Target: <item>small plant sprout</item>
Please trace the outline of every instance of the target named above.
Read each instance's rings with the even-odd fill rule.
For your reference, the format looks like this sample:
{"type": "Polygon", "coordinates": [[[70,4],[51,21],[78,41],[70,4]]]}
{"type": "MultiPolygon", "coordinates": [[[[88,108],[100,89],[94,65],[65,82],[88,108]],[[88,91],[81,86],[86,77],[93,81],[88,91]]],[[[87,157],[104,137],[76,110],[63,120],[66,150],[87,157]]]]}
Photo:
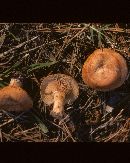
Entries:
{"type": "Polygon", "coordinates": [[[55,74],[49,75],[46,77],[42,78],[41,86],[40,87],[41,93],[41,97],[44,103],[48,105],[52,105],[53,103],[53,109],[52,109],[50,114],[55,118],[59,119],[63,117],[64,111],[64,105],[66,104],[70,104],[74,102],[78,96],[79,94],[79,88],[77,82],[70,76],[63,74],[57,73],[59,74],[55,74]]]}
{"type": "Polygon", "coordinates": [[[98,49],[93,52],[87,59],[84,64],[82,70],[82,77],[85,84],[94,89],[101,91],[106,91],[113,90],[119,87],[123,84],[127,77],[128,71],[127,65],[125,59],[118,53],[113,50],[105,48],[103,49],[98,49]]]}
{"type": "Polygon", "coordinates": [[[0,109],[8,111],[14,111],[16,112],[27,111],[27,110],[32,108],[33,106],[33,102],[29,95],[28,95],[26,91],[21,88],[22,86],[22,79],[18,78],[12,78],[9,85],[4,87],[5,88],[0,89],[0,109]]]}

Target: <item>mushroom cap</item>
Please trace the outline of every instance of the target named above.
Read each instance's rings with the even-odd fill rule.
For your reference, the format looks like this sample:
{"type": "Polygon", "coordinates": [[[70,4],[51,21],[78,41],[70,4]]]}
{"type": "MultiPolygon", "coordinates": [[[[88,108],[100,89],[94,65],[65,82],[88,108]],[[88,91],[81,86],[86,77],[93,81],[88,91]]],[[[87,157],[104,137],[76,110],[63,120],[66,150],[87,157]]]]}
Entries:
{"type": "Polygon", "coordinates": [[[32,108],[33,106],[33,102],[30,97],[25,90],[24,91],[21,87],[17,86],[21,83],[19,81],[16,85],[16,81],[18,81],[18,80],[12,79],[9,86],[3,87],[5,88],[0,89],[0,109],[2,109],[8,111],[17,111],[15,112],[25,111],[32,108]],[[12,81],[14,80],[14,82],[12,81]]]}
{"type": "Polygon", "coordinates": [[[85,84],[94,89],[102,91],[107,91],[112,90],[119,87],[123,84],[126,79],[128,72],[128,70],[126,62],[124,58],[118,53],[110,49],[104,48],[103,50],[99,49],[95,50],[87,59],[84,64],[82,70],[82,77],[85,84]]]}
{"type": "Polygon", "coordinates": [[[45,104],[50,105],[54,103],[54,94],[52,94],[56,91],[64,92],[65,94],[65,99],[64,103],[67,104],[69,104],[73,102],[78,97],[79,93],[79,88],[77,82],[70,76],[63,74],[57,73],[59,74],[55,74],[49,75],[46,77],[42,78],[42,80],[40,88],[40,92],[42,99],[45,104]]]}

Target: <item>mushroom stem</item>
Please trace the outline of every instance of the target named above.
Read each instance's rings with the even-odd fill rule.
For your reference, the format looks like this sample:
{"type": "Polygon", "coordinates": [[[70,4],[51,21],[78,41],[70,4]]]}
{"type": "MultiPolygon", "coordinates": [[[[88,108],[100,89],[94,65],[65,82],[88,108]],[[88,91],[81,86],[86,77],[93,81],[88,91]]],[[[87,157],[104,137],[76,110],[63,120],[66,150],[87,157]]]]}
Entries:
{"type": "Polygon", "coordinates": [[[15,86],[22,87],[22,84],[20,80],[18,79],[14,79],[12,78],[9,84],[9,86],[15,86]]]}
{"type": "Polygon", "coordinates": [[[56,91],[54,93],[54,103],[53,108],[51,112],[51,116],[52,114],[53,116],[59,118],[57,117],[61,118],[63,116],[64,108],[65,94],[64,92],[56,91]]]}

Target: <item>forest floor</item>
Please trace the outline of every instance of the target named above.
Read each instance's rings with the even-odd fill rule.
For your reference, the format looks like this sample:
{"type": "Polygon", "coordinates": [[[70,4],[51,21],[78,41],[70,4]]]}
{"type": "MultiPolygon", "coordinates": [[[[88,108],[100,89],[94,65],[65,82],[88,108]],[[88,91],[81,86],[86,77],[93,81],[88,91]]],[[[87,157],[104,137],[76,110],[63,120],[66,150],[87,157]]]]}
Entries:
{"type": "Polygon", "coordinates": [[[130,24],[122,24],[76,23],[36,23],[32,24],[30,23],[26,24],[18,23],[2,23],[0,26],[0,88],[8,85],[12,75],[13,75],[14,71],[18,71],[26,75],[27,79],[26,83],[24,84],[24,88],[31,96],[34,102],[34,107],[28,111],[20,113],[13,113],[2,110],[0,112],[0,142],[7,142],[9,141],[14,142],[22,141],[27,142],[130,142],[130,80],[129,73],[126,81],[120,88],[106,93],[93,90],[85,85],[82,79],[81,75],[83,63],[90,54],[96,49],[104,47],[107,48],[111,48],[120,53],[127,60],[128,70],[130,67],[130,24]],[[72,105],[65,105],[66,116],[60,122],[54,119],[49,113],[49,109],[51,107],[45,105],[40,98],[40,79],[50,74],[54,74],[56,73],[63,73],[72,76],[78,83],[80,90],[80,94],[79,96],[72,105]]]}

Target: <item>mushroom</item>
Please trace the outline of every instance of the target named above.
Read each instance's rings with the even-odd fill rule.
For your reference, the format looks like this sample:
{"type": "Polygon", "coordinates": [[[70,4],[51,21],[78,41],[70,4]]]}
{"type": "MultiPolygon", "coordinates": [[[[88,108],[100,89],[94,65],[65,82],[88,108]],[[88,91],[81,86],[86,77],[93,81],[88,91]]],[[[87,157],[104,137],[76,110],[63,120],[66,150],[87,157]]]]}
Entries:
{"type": "Polygon", "coordinates": [[[124,58],[118,53],[110,49],[105,48],[103,49],[98,49],[93,52],[88,58],[85,62],[82,69],[82,77],[85,84],[94,89],[101,91],[107,91],[112,90],[119,87],[123,84],[126,79],[128,72],[128,70],[126,62],[124,58]]]}
{"type": "Polygon", "coordinates": [[[22,86],[22,82],[20,78],[12,78],[8,86],[3,87],[5,88],[0,89],[0,109],[2,109],[8,111],[14,111],[16,112],[27,111],[27,110],[32,108],[33,106],[33,102],[29,95],[28,95],[26,91],[21,88],[22,86]]]}
{"type": "Polygon", "coordinates": [[[52,111],[50,113],[53,117],[59,119],[63,117],[64,111],[64,105],[67,104],[71,104],[75,101],[79,94],[79,88],[77,82],[70,76],[63,74],[57,73],[59,74],[55,74],[49,75],[46,77],[42,78],[42,80],[40,88],[41,97],[44,103],[48,105],[50,105],[54,104],[53,107],[52,111]]]}

